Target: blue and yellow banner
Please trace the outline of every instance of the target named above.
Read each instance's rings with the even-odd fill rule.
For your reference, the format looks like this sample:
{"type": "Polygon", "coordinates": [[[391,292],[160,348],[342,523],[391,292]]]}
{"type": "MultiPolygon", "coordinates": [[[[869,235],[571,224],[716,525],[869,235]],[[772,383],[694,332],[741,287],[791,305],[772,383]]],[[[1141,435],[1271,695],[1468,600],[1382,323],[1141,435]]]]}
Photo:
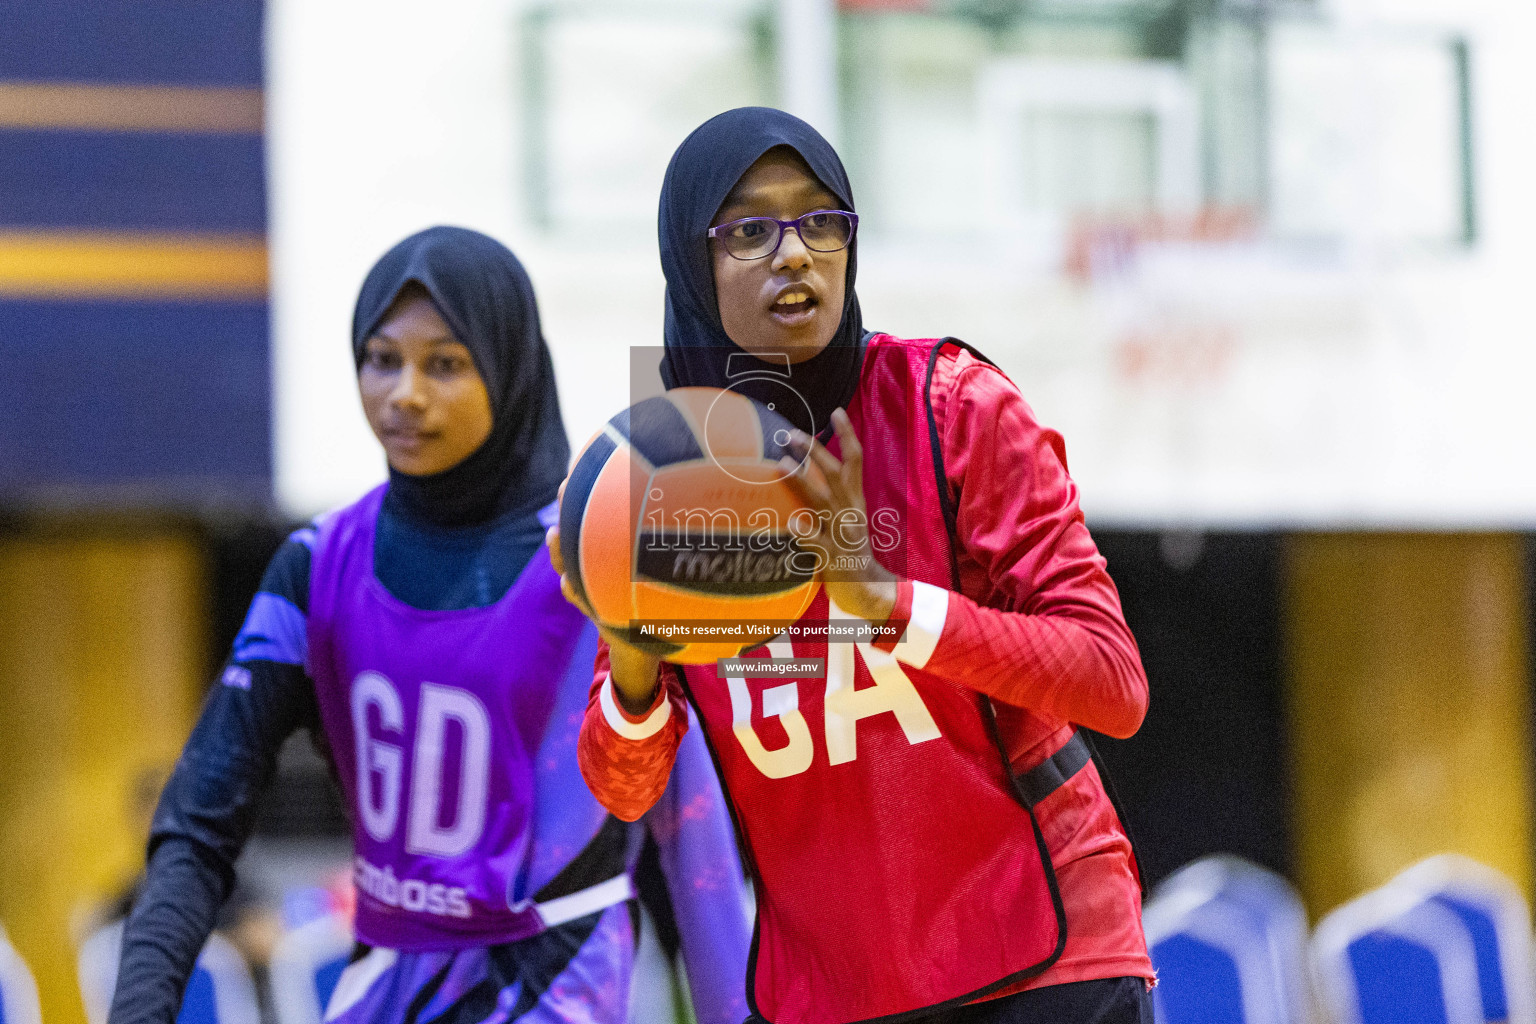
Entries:
{"type": "Polygon", "coordinates": [[[257,0],[217,0],[191,5],[170,0],[50,2],[10,7],[0,39],[0,359],[24,400],[0,411],[0,501],[64,495],[135,495],[135,501],[175,505],[219,494],[267,500],[271,484],[269,329],[261,3],[257,0]]]}

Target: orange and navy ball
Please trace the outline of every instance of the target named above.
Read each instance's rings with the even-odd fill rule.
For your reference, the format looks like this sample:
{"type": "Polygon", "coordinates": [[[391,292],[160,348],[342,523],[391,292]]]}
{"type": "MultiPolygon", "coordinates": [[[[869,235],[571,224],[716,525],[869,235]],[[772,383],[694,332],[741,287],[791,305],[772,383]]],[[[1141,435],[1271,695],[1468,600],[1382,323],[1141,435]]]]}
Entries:
{"type": "Polygon", "coordinates": [[[736,392],[707,388],[680,388],[640,402],[612,418],[585,447],[566,482],[560,508],[560,549],[567,576],[602,625],[668,661],[703,664],[766,641],[805,612],[817,589],[815,552],[799,544],[815,521],[785,478],[789,475],[779,460],[786,455],[791,424],[778,413],[736,392]]]}

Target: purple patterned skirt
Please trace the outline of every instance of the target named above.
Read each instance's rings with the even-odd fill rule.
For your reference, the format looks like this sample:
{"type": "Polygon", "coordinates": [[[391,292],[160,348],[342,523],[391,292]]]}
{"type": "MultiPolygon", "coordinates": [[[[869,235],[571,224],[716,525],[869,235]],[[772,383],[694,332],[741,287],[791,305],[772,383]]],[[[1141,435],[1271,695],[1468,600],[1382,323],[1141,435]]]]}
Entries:
{"type": "Polygon", "coordinates": [[[457,950],[410,953],[377,947],[347,966],[338,982],[325,1015],[326,1024],[623,1024],[627,1012],[630,968],[634,954],[634,934],[629,903],[621,904],[514,943],[457,950]]]}

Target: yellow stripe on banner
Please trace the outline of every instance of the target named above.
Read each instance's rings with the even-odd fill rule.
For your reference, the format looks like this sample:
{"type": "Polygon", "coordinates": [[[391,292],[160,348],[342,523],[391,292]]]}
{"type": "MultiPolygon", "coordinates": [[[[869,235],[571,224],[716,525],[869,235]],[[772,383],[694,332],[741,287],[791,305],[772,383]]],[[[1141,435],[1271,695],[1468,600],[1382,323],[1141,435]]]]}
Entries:
{"type": "Polygon", "coordinates": [[[0,129],[60,129],[228,134],[260,134],[264,128],[263,95],[260,89],[159,86],[120,86],[0,82],[0,129]]]}
{"type": "Polygon", "coordinates": [[[29,231],[0,233],[0,297],[25,298],[264,298],[269,287],[266,240],[259,236],[227,236],[29,231]]]}

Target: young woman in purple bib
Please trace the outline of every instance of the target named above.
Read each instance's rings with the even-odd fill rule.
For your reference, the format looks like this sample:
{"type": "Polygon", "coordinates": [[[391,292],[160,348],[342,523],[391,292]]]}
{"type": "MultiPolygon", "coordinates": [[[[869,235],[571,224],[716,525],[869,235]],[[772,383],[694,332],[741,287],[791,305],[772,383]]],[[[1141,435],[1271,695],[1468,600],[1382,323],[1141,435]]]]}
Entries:
{"type": "Polygon", "coordinates": [[[702,741],[683,744],[669,790],[638,828],[612,816],[591,796],[578,773],[576,751],[597,640],[594,630],[564,598],[542,541],[570,455],[531,284],[514,254],[481,233],[439,226],[407,238],[381,257],[362,285],[353,320],[353,349],[364,412],[388,459],[389,482],[293,534],[273,557],[224,670],[161,798],[151,833],[147,877],[127,925],[110,1024],[172,1024],[199,951],[234,880],[234,867],[284,739],[306,727],[328,748],[353,824],[357,952],[335,988],[324,1019],[352,1024],[623,1024],[636,943],[633,873],[646,830],[656,842],[700,1024],[738,1024],[747,1014],[741,984],[749,939],[731,826],[702,741]]]}

